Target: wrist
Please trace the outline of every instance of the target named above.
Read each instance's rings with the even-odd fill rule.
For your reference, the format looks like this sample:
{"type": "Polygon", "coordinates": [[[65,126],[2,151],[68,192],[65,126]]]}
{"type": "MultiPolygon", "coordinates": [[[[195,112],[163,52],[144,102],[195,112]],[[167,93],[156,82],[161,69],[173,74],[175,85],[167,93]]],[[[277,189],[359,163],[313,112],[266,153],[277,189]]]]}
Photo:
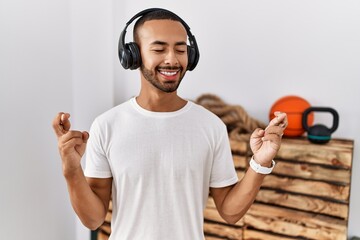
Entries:
{"type": "Polygon", "coordinates": [[[264,159],[262,158],[260,158],[254,154],[252,157],[252,158],[256,163],[261,165],[262,167],[266,167],[270,168],[272,165],[272,160],[274,159],[269,159],[264,161],[264,159]],[[258,160],[260,159],[263,161],[258,160]]]}
{"type": "Polygon", "coordinates": [[[73,167],[74,168],[69,168],[63,167],[63,176],[64,176],[66,180],[70,180],[75,178],[80,175],[82,175],[81,172],[82,174],[82,169],[81,164],[80,166],[75,168],[73,167]]]}
{"type": "Polygon", "coordinates": [[[252,170],[253,170],[257,173],[264,174],[270,174],[272,171],[275,165],[275,161],[273,159],[270,163],[270,166],[267,165],[269,164],[264,165],[260,164],[259,163],[255,161],[254,157],[252,157],[249,164],[252,170]]]}

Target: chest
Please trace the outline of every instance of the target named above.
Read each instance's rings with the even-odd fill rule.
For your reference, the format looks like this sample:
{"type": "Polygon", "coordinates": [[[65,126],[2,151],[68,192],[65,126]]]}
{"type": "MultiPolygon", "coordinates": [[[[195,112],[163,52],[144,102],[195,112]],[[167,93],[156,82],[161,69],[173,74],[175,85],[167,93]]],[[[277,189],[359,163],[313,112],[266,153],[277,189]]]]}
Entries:
{"type": "Polygon", "coordinates": [[[150,122],[149,125],[142,124],[142,127],[133,128],[125,127],[119,128],[121,137],[114,138],[109,142],[108,151],[108,158],[114,175],[119,176],[125,176],[131,179],[136,179],[143,178],[150,179],[156,176],[160,176],[171,179],[180,179],[187,176],[203,175],[204,171],[208,171],[212,164],[214,145],[210,135],[200,128],[188,125],[160,123],[156,124],[150,122]]]}

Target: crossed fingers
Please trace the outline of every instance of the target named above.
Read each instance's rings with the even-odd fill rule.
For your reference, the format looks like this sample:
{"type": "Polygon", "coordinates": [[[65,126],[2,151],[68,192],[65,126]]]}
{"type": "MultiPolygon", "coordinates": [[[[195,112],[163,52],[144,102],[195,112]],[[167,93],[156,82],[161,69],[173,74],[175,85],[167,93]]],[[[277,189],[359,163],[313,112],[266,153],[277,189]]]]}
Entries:
{"type": "Polygon", "coordinates": [[[287,117],[286,113],[280,112],[274,112],[275,118],[272,119],[269,124],[266,128],[265,131],[265,135],[270,134],[274,134],[280,136],[278,137],[282,137],[285,129],[287,127],[288,123],[287,117]]]}
{"type": "Polygon", "coordinates": [[[69,120],[70,116],[70,114],[68,113],[59,112],[54,119],[52,124],[54,131],[58,138],[59,138],[65,134],[70,130],[71,124],[69,120]]]}

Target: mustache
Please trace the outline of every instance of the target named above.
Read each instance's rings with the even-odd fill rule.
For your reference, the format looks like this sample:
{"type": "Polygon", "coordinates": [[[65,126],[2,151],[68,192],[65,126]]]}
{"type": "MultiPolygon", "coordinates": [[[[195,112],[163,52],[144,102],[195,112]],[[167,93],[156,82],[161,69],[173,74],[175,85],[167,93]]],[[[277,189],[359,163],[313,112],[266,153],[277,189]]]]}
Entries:
{"type": "Polygon", "coordinates": [[[181,67],[169,66],[166,66],[162,67],[157,67],[157,70],[178,70],[182,71],[184,69],[181,67]]]}

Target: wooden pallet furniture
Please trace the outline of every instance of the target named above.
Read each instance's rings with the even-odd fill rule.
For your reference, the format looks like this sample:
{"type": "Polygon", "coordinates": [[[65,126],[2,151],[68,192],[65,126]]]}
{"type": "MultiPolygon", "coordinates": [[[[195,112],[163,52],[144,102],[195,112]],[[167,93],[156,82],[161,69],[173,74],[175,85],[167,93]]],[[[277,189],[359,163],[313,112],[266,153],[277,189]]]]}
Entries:
{"type": "MultiPolygon", "coordinates": [[[[320,240],[326,239],[347,240],[347,233],[351,172],[354,144],[352,140],[334,139],[323,145],[312,144],[306,138],[284,138],[280,149],[275,159],[276,165],[272,174],[266,176],[260,191],[250,209],[240,221],[232,225],[228,224],[220,217],[210,196],[204,214],[204,232],[207,240],[229,239],[234,240],[248,240],[252,239],[267,240],[313,239],[320,240]]],[[[248,167],[248,162],[251,155],[247,142],[230,139],[234,163],[240,180],[248,167]]],[[[105,222],[98,230],[98,240],[107,240],[110,233],[111,206],[105,222]]]]}
{"type": "MultiPolygon", "coordinates": [[[[348,220],[351,172],[354,144],[352,140],[334,139],[323,145],[313,144],[304,138],[284,138],[280,149],[275,159],[277,163],[272,174],[265,177],[262,187],[254,203],[244,217],[234,225],[226,224],[220,217],[215,208],[213,200],[209,197],[205,215],[204,231],[208,240],[223,239],[241,239],[245,240],[256,239],[272,240],[309,239],[323,240],[322,239],[346,240],[348,220]]],[[[248,143],[230,139],[234,162],[240,180],[248,166],[250,156],[248,143]]]]}

